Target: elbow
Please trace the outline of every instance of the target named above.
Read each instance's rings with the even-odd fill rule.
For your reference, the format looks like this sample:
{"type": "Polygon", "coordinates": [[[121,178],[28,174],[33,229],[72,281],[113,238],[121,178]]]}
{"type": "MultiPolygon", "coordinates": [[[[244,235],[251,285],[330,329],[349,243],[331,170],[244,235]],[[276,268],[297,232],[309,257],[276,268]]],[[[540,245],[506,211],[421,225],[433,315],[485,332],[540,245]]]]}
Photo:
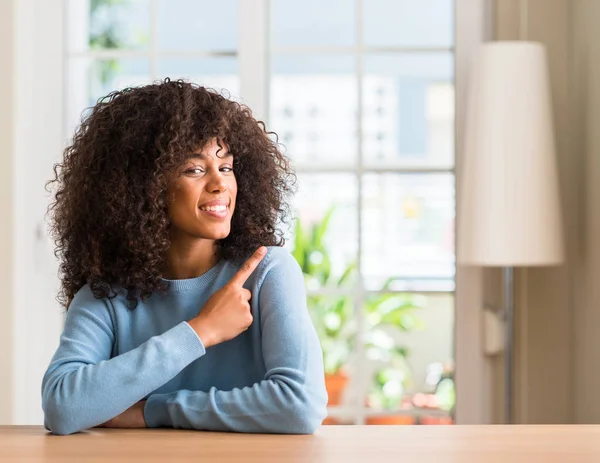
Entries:
{"type": "Polygon", "coordinates": [[[72,434],[79,432],[79,430],[72,428],[61,423],[57,423],[51,424],[49,421],[45,426],[48,431],[53,435],[64,436],[72,434]]]}
{"type": "Polygon", "coordinates": [[[325,407],[317,407],[310,405],[306,405],[302,407],[297,407],[291,411],[292,417],[288,422],[286,427],[286,433],[291,434],[314,434],[321,425],[327,414],[325,407]]]}
{"type": "Polygon", "coordinates": [[[57,393],[45,384],[42,391],[42,407],[44,414],[44,427],[53,434],[60,435],[69,435],[83,430],[78,426],[75,418],[77,415],[74,409],[58,398],[57,393]]]}
{"type": "Polygon", "coordinates": [[[305,398],[305,400],[292,402],[286,411],[287,418],[281,432],[289,434],[314,434],[321,425],[327,414],[327,400],[320,397],[316,398],[305,398]]]}
{"type": "Polygon", "coordinates": [[[44,424],[47,430],[56,435],[69,435],[80,431],[81,429],[75,426],[71,419],[72,415],[68,410],[54,403],[46,403],[44,406],[44,424]]]}
{"type": "Polygon", "coordinates": [[[326,412],[325,414],[318,414],[306,415],[300,420],[299,420],[298,424],[292,431],[293,434],[304,434],[306,435],[315,433],[321,425],[326,416],[326,412]]]}

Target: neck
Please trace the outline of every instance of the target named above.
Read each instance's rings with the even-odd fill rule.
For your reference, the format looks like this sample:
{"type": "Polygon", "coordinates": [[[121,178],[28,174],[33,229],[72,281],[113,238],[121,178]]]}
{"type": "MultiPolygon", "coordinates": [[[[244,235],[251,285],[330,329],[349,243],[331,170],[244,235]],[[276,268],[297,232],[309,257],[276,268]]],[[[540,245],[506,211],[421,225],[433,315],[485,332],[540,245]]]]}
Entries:
{"type": "Polygon", "coordinates": [[[168,252],[166,270],[164,273],[164,278],[175,280],[180,279],[186,279],[198,277],[202,275],[212,268],[218,261],[216,243],[214,240],[202,239],[191,237],[171,236],[171,246],[168,252]]]}

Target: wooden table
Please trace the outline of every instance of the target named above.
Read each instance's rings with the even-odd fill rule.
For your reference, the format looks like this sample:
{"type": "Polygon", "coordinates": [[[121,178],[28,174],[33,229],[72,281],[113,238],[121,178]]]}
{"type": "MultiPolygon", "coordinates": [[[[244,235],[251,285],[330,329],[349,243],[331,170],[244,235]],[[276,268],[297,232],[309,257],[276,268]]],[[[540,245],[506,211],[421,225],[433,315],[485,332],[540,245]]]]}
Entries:
{"type": "Polygon", "coordinates": [[[182,461],[227,463],[232,462],[292,462],[372,462],[468,462],[479,463],[512,462],[575,463],[600,462],[600,426],[344,426],[324,426],[314,436],[289,436],[255,435],[169,430],[119,430],[97,429],[69,436],[52,436],[40,427],[22,426],[0,427],[0,462],[146,462],[178,462],[182,461]]]}

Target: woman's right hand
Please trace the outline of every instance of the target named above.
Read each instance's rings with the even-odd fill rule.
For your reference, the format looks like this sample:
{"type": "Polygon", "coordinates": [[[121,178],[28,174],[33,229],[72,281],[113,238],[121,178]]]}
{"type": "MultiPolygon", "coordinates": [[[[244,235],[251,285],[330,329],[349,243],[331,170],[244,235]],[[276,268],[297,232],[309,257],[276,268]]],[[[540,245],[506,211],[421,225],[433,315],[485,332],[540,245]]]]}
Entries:
{"type": "Polygon", "coordinates": [[[210,297],[198,315],[187,323],[196,331],[205,348],[210,347],[234,338],[248,328],[253,320],[249,303],[251,296],[251,292],[243,287],[244,284],[265,256],[267,251],[266,247],[260,247],[242,266],[233,278],[210,297]]]}

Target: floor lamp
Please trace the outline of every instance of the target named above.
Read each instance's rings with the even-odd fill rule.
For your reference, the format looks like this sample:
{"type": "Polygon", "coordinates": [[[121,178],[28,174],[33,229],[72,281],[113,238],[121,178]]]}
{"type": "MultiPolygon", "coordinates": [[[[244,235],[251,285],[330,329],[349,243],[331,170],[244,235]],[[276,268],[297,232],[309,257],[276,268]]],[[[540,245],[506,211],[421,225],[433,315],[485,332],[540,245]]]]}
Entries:
{"type": "Polygon", "coordinates": [[[514,267],[556,265],[563,261],[563,250],[560,207],[549,83],[545,49],[541,44],[532,42],[492,42],[482,45],[475,58],[469,75],[465,138],[458,194],[459,202],[457,259],[459,264],[468,265],[502,267],[503,273],[505,337],[504,344],[505,370],[505,423],[512,423],[513,390],[514,302],[513,271],[514,267]]]}

